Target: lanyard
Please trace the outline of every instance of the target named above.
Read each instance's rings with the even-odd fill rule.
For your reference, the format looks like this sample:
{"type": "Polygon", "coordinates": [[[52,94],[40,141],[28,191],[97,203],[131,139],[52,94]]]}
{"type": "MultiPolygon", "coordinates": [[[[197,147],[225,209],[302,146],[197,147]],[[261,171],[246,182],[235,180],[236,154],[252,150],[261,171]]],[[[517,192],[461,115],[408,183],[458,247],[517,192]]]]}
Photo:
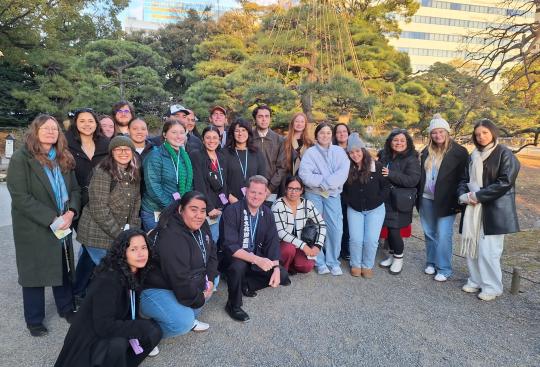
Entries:
{"type": "Polygon", "coordinates": [[[131,312],[132,320],[135,320],[135,294],[134,290],[130,290],[130,296],[131,312]]]}
{"type": "Polygon", "coordinates": [[[250,236],[251,244],[254,248],[255,242],[255,237],[259,219],[259,210],[257,210],[256,219],[253,227],[252,218],[251,214],[249,214],[249,219],[248,217],[250,229],[250,236]]]}
{"type": "MultiPolygon", "coordinates": [[[[176,182],[178,186],[179,180],[179,176],[178,171],[180,155],[180,151],[178,151],[177,160],[176,165],[174,161],[171,156],[170,158],[172,163],[175,168],[176,182]]],[[[183,148],[178,148],[181,149],[183,148]]]]}
{"type": "Polygon", "coordinates": [[[243,175],[245,181],[247,177],[248,161],[248,151],[246,148],[245,165],[246,166],[242,165],[242,163],[239,156],[238,151],[239,150],[235,149],[236,154],[241,168],[243,175]]]}
{"type": "Polygon", "coordinates": [[[216,154],[216,160],[215,160],[217,164],[217,171],[218,171],[222,187],[224,184],[224,182],[222,174],[220,164],[216,154]]]}
{"type": "Polygon", "coordinates": [[[192,231],[191,233],[192,237],[193,237],[197,244],[201,252],[203,259],[203,261],[206,268],[207,256],[206,249],[204,245],[202,233],[200,229],[198,231],[198,236],[196,237],[192,231]]]}

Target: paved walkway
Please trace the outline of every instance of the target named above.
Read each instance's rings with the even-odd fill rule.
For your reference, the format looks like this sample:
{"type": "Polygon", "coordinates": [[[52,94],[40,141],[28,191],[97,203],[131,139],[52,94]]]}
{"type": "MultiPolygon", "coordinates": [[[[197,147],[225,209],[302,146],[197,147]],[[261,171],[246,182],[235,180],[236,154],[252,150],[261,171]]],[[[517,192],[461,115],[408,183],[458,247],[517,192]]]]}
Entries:
{"type": "MultiPolygon", "coordinates": [[[[160,355],[145,362],[143,366],[288,366],[540,366],[540,286],[524,282],[522,295],[516,296],[506,293],[495,302],[485,303],[459,290],[465,279],[464,261],[456,257],[457,273],[453,280],[440,284],[423,274],[423,255],[421,242],[414,240],[407,242],[404,272],[395,277],[380,269],[376,269],[374,279],[368,281],[345,275],[340,277],[320,276],[314,273],[294,276],[292,286],[260,291],[258,298],[245,300],[245,308],[252,318],[249,323],[241,324],[230,319],[223,310],[226,299],[226,289],[222,286],[199,317],[210,324],[211,328],[207,333],[193,334],[162,341],[160,355]]],[[[31,338],[25,328],[22,312],[21,290],[17,283],[11,227],[3,225],[0,229],[1,266],[4,271],[0,281],[0,366],[52,366],[59,351],[68,326],[56,315],[50,288],[46,293],[47,316],[45,322],[51,333],[45,338],[31,338]]],[[[505,276],[505,285],[509,290],[509,279],[505,276]]]]}

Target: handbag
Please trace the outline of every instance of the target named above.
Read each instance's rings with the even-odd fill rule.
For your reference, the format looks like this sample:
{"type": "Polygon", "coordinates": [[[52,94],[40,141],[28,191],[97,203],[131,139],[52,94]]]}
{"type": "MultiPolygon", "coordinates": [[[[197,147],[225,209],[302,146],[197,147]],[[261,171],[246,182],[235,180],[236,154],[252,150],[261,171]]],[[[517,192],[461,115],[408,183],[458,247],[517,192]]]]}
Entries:
{"type": "Polygon", "coordinates": [[[399,212],[408,212],[412,211],[416,201],[417,190],[416,188],[412,188],[392,187],[390,195],[391,199],[392,206],[399,212]]]}
{"type": "MultiPolygon", "coordinates": [[[[305,223],[302,229],[300,239],[304,242],[310,247],[314,246],[318,238],[318,225],[310,218],[308,218],[305,223]]],[[[304,200],[304,205],[305,217],[307,217],[307,200],[304,200]]]]}

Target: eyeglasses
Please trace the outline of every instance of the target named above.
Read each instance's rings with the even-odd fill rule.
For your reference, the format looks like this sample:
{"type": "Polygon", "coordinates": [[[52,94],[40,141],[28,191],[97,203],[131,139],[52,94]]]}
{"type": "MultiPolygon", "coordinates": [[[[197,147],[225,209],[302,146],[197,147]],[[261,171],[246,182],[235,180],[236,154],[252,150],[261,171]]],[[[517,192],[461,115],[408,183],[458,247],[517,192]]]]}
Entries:
{"type": "Polygon", "coordinates": [[[40,127],[39,130],[43,130],[49,132],[57,132],[59,131],[57,127],[40,127]]]}
{"type": "Polygon", "coordinates": [[[114,148],[113,151],[115,153],[120,153],[124,154],[132,151],[131,148],[114,148]]]}
{"type": "Polygon", "coordinates": [[[116,113],[127,114],[131,113],[131,110],[129,109],[120,109],[115,111],[116,113]]]}
{"type": "Polygon", "coordinates": [[[287,187],[287,190],[291,192],[301,192],[302,190],[301,186],[300,188],[292,187],[287,187]]]}

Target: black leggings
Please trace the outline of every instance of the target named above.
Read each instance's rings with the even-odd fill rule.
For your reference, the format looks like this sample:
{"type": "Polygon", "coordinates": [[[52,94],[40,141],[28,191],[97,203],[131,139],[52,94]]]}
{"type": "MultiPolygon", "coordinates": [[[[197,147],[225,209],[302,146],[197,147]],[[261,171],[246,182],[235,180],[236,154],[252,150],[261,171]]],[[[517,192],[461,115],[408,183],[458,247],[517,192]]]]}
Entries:
{"type": "Polygon", "coordinates": [[[404,242],[402,236],[401,238],[400,229],[398,228],[388,228],[388,241],[389,247],[391,252],[395,255],[401,256],[403,254],[404,248],[404,242]]]}

